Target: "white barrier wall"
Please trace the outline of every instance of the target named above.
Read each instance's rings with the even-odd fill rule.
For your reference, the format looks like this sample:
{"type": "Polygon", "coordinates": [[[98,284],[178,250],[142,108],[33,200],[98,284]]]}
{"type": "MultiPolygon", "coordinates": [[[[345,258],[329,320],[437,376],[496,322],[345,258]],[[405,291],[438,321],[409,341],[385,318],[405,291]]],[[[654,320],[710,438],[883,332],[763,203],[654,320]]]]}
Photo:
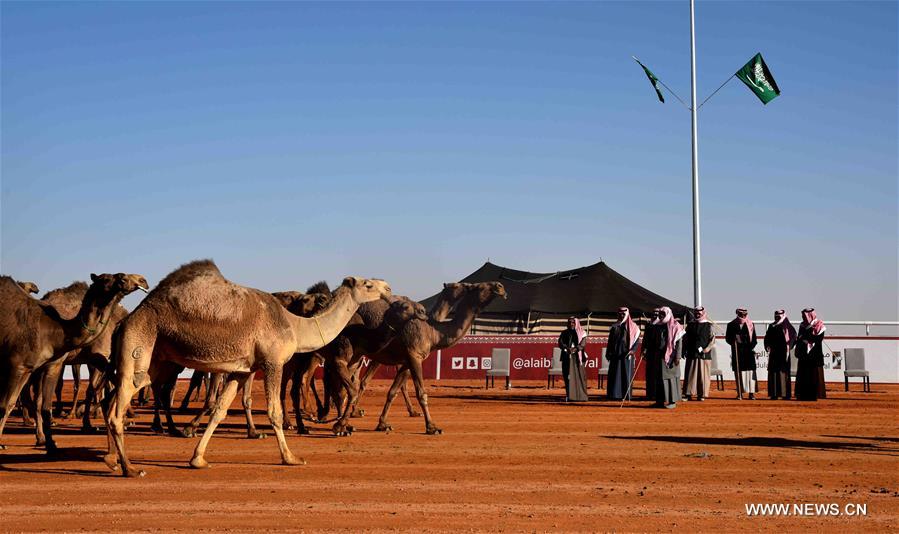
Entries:
{"type": "MultiPolygon", "coordinates": [[[[845,365],[843,357],[845,348],[861,348],[865,350],[865,360],[866,368],[870,373],[870,382],[899,383],[899,337],[837,336],[831,338],[825,338],[824,352],[825,356],[824,374],[826,382],[843,382],[845,365]]],[[[734,375],[730,367],[730,348],[722,337],[718,337],[716,343],[719,367],[723,372],[725,380],[734,380],[734,375]]],[[[767,379],[767,357],[764,352],[763,342],[760,336],[757,348],[758,379],[763,381],[767,379]]],[[[850,383],[860,383],[861,379],[850,379],[850,383]]]]}

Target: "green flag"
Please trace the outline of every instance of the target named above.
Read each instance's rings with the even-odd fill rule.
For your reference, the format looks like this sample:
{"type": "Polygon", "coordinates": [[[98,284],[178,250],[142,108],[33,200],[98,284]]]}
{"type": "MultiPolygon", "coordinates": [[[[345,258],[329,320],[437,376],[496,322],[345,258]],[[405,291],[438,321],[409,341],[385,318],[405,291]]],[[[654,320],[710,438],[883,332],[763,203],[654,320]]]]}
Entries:
{"type": "Polygon", "coordinates": [[[658,86],[659,79],[644,65],[638,60],[634,57],[635,61],[642,67],[646,75],[653,86],[655,90],[659,100],[663,103],[665,102],[663,95],[658,86]]]}
{"type": "Polygon", "coordinates": [[[778,96],[780,91],[770,71],[764,61],[761,54],[758,53],[738,71],[736,72],[736,76],[748,86],[765,105],[778,96]]]}

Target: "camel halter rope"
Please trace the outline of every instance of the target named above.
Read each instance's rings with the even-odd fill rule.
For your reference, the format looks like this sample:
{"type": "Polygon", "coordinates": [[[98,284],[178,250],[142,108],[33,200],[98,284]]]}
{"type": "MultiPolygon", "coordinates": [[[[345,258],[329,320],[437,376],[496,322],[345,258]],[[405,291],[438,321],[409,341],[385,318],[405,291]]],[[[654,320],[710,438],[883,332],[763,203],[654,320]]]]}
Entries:
{"type": "Polygon", "coordinates": [[[317,327],[318,332],[320,335],[323,345],[323,346],[327,345],[327,343],[324,338],[323,333],[318,320],[317,316],[313,316],[314,321],[317,327]]]}
{"type": "Polygon", "coordinates": [[[91,335],[95,335],[104,328],[108,321],[99,321],[97,329],[89,327],[85,322],[84,319],[79,317],[82,325],[82,329],[87,332],[91,335]]]}

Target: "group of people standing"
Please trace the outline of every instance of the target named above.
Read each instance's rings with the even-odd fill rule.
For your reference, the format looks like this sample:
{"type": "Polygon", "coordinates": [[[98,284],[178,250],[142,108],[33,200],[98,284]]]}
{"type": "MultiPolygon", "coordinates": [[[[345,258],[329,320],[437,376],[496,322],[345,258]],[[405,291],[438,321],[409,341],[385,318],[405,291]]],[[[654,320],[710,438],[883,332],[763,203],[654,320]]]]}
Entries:
{"type": "MultiPolygon", "coordinates": [[[[682,399],[704,401],[710,393],[712,359],[715,343],[715,333],[703,307],[696,308],[685,329],[675,317],[669,307],[654,309],[651,321],[643,333],[642,360],[645,364],[646,384],[646,399],[655,401],[656,406],[671,409],[682,399]],[[680,364],[684,362],[684,383],[680,381],[680,364]]],[[[799,400],[815,400],[825,397],[823,338],[826,328],[811,307],[802,311],[803,320],[797,333],[783,310],[775,311],[773,322],[768,325],[764,338],[764,347],[768,355],[768,396],[772,399],[791,399],[791,350],[797,359],[795,397],[799,400]]],[[[618,320],[610,327],[606,356],[609,363],[607,396],[614,401],[631,398],[635,365],[635,359],[641,335],[640,328],[631,317],[627,307],[618,310],[618,320]]],[[[738,308],[734,319],[726,325],[725,340],[731,348],[731,367],[734,372],[738,399],[755,399],[757,381],[755,351],[758,341],[754,325],[746,309],[738,308]]],[[[576,317],[571,317],[559,338],[567,401],[587,401],[587,386],[585,371],[587,334],[576,317]]]]}

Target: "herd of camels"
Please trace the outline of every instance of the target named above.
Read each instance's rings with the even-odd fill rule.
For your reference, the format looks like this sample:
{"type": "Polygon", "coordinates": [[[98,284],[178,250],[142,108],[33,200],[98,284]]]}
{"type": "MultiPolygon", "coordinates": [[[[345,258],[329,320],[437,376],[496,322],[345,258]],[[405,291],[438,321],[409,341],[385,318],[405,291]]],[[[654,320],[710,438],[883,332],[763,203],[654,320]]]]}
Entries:
{"type": "MultiPolygon", "coordinates": [[[[77,282],[36,299],[37,285],[0,276],[0,436],[18,400],[24,417],[33,412],[37,443],[53,455],[58,450],[52,434],[53,400],[65,365],[87,365],[91,371],[83,413],[82,431],[95,433],[90,417],[99,405],[105,423],[109,449],[103,460],[111,469],[129,477],[146,475],[129,461],[123,436],[135,393],[148,386],[152,389],[156,411],[153,427],[162,431],[161,413],[165,415],[167,432],[176,436],[194,436],[202,414],[208,414],[208,422],[189,464],[196,468],[207,467],[206,449],[213,434],[241,387],[249,437],[260,437],[251,418],[252,378],[259,372],[263,381],[268,414],[284,465],[305,464],[289,450],[283,430],[292,428],[284,416],[283,402],[289,380],[298,431],[307,434],[299,404],[300,393],[307,397],[316,367],[323,366],[324,400],[318,400],[312,420],[323,419],[332,404],[338,409],[332,432],[345,437],[354,431],[349,421],[369,380],[379,366],[397,366],[376,430],[391,430],[387,417],[393,399],[402,391],[411,415],[416,415],[402,386],[411,376],[428,435],[442,433],[430,416],[421,365],[432,351],[454,345],[467,333],[477,315],[496,297],[507,297],[501,282],[445,284],[437,303],[429,311],[407,297],[393,295],[384,280],[347,277],[333,292],[322,282],[303,293],[295,291],[270,293],[229,282],[211,260],[199,260],[179,267],[151,290],[144,277],[134,274],[91,274],[91,283],[77,282]],[[195,378],[211,372],[204,410],[182,431],[172,421],[172,394],[178,376],[185,368],[195,369],[195,378]],[[118,303],[127,295],[139,290],[149,293],[131,313],[118,303]],[[360,378],[363,356],[371,361],[360,378]]],[[[67,416],[75,417],[75,404],[67,416]]]]}

